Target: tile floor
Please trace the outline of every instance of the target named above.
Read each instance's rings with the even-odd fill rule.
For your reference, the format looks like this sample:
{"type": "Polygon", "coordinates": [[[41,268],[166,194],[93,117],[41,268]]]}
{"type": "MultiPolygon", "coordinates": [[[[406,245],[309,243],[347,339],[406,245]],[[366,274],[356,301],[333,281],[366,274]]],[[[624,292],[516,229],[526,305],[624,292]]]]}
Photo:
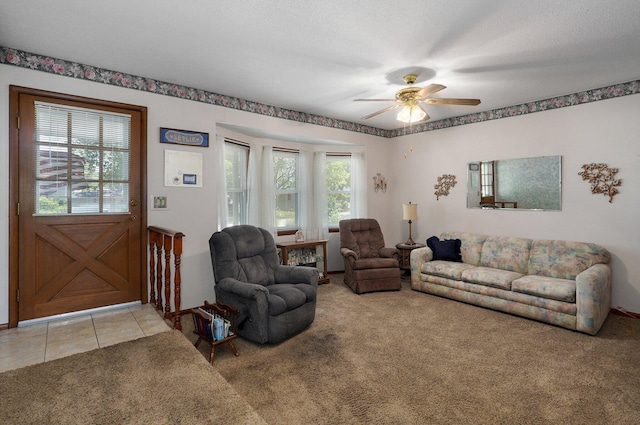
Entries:
{"type": "Polygon", "coordinates": [[[151,304],[144,304],[70,318],[36,324],[0,331],[0,372],[48,361],[67,356],[170,330],[170,328],[151,304]]]}

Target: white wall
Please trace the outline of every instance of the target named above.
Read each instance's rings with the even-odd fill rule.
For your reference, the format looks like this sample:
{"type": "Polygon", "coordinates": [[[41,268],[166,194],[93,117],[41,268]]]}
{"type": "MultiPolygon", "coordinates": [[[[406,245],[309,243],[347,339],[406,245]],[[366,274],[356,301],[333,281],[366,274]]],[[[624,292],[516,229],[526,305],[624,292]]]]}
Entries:
{"type": "MultiPolygon", "coordinates": [[[[8,114],[9,85],[15,85],[144,106],[148,107],[148,193],[149,197],[163,195],[168,197],[168,211],[149,211],[147,224],[171,228],[185,233],[182,261],[182,309],[202,304],[204,299],[214,300],[213,279],[209,253],[208,238],[217,228],[215,201],[216,197],[214,180],[216,160],[213,156],[213,148],[205,148],[159,144],[159,127],[166,127],[208,132],[213,141],[219,123],[256,128],[275,133],[306,138],[345,142],[354,146],[317,146],[265,140],[250,140],[258,146],[268,143],[280,146],[304,149],[337,151],[344,150],[363,151],[372,168],[366,175],[374,175],[384,157],[388,157],[391,144],[388,140],[374,136],[268,117],[211,105],[75,79],[0,64],[0,200],[0,262],[0,324],[8,324],[8,218],[9,214],[8,155],[9,148],[8,131],[8,114]],[[163,183],[164,149],[198,152],[204,155],[203,188],[179,188],[165,187],[163,183]]],[[[338,247],[337,234],[332,234],[328,245],[330,270],[342,270],[342,260],[335,257],[338,247]]],[[[385,226],[389,217],[372,196],[373,183],[366,187],[373,204],[369,208],[385,226]]],[[[230,131],[220,129],[222,133],[229,135],[230,131]]]]}
{"type": "MultiPolygon", "coordinates": [[[[0,64],[0,200],[0,258],[0,325],[8,322],[8,146],[8,89],[11,84],[144,106],[148,106],[148,195],[168,195],[169,211],[149,211],[148,224],[172,228],[186,233],[182,262],[183,308],[190,308],[214,297],[207,239],[216,228],[213,149],[158,144],[159,127],[167,127],[209,132],[213,139],[219,122],[306,138],[333,140],[353,144],[353,150],[364,151],[367,163],[368,216],[380,220],[388,247],[408,238],[408,224],[401,219],[401,204],[410,201],[419,204],[419,219],[413,224],[413,239],[420,241],[446,230],[459,230],[489,234],[588,241],[605,245],[613,254],[614,306],[620,305],[631,311],[640,312],[640,224],[635,217],[640,205],[637,186],[639,180],[640,150],[636,135],[640,134],[640,95],[630,96],[573,107],[389,139],[273,118],[210,105],[39,72],[0,64]],[[492,211],[466,209],[466,163],[473,160],[510,158],[543,155],[563,155],[562,212],[492,211]],[[177,149],[204,153],[204,188],[168,188],[163,185],[163,149],[177,149]],[[583,163],[604,162],[619,168],[623,186],[611,205],[603,195],[591,195],[589,185],[577,175],[583,163]],[[456,174],[458,183],[449,196],[435,200],[433,185],[441,174],[456,174]],[[378,171],[389,179],[389,191],[374,193],[372,178],[378,171]]],[[[328,245],[329,271],[342,269],[338,249],[338,234],[332,234],[328,245]]],[[[283,142],[278,145],[317,150],[322,148],[283,142]]],[[[334,151],[348,148],[331,145],[327,150],[334,151]]],[[[253,139],[257,145],[273,142],[253,139]]]]}
{"type": "MultiPolygon", "coordinates": [[[[640,312],[640,203],[638,184],[640,180],[640,119],[640,94],[587,104],[401,137],[393,140],[394,150],[392,164],[397,182],[393,191],[394,206],[409,201],[418,204],[418,220],[413,225],[413,239],[424,243],[427,237],[451,230],[498,235],[583,241],[600,244],[609,249],[612,255],[613,285],[612,307],[621,306],[632,312],[640,312]],[[466,209],[466,164],[471,161],[541,156],[562,154],[562,211],[556,212],[466,209]],[[591,195],[590,185],[578,175],[584,163],[605,163],[620,170],[616,176],[623,181],[611,204],[604,195],[591,195]],[[455,174],[457,183],[449,195],[436,201],[433,187],[441,174],[455,174]]],[[[408,224],[402,221],[398,205],[393,230],[386,230],[393,240],[407,240],[408,224]]]]}

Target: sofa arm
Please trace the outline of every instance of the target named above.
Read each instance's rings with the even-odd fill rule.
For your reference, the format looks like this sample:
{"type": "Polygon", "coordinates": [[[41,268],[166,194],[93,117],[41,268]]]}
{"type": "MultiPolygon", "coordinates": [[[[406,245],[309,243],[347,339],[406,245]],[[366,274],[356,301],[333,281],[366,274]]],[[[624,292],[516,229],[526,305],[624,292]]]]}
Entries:
{"type": "Polygon", "coordinates": [[[313,267],[278,265],[275,270],[275,279],[276,283],[288,283],[297,284],[302,283],[317,286],[319,277],[319,270],[313,267]]]}
{"type": "Polygon", "coordinates": [[[397,260],[399,259],[398,250],[395,248],[388,247],[384,247],[380,249],[378,253],[381,258],[394,258],[397,260]]]}
{"type": "Polygon", "coordinates": [[[576,327],[577,330],[588,334],[595,335],[601,327],[608,316],[611,306],[611,268],[609,264],[596,264],[576,276],[576,304],[577,308],[576,327]]]}
{"type": "Polygon", "coordinates": [[[340,250],[341,255],[352,264],[359,258],[358,254],[354,251],[348,248],[342,247],[340,250]]]}
{"type": "Polygon", "coordinates": [[[231,278],[224,278],[215,284],[216,289],[235,295],[241,298],[257,300],[261,297],[266,297],[268,292],[267,288],[262,285],[244,282],[231,278]]]}
{"type": "Polygon", "coordinates": [[[268,321],[261,319],[268,317],[268,311],[269,305],[267,288],[259,284],[249,283],[240,281],[233,278],[223,278],[215,284],[216,299],[240,311],[238,322],[238,328],[239,332],[249,332],[257,341],[267,341],[268,337],[268,321]],[[245,326],[247,321],[252,324],[249,326],[245,326]]]}
{"type": "Polygon", "coordinates": [[[433,256],[432,250],[428,247],[422,247],[411,250],[410,257],[411,281],[413,283],[411,284],[420,282],[420,271],[423,264],[432,260],[433,256]]]}

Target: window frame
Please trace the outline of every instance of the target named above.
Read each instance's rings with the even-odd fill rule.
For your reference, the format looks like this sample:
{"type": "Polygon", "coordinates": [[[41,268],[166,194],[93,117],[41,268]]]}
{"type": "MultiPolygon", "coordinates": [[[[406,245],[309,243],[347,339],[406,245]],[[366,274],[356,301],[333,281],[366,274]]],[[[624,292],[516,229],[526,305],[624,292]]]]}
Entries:
{"type": "Polygon", "coordinates": [[[225,168],[225,177],[228,171],[226,168],[227,164],[227,151],[232,149],[236,152],[241,154],[243,149],[245,152],[245,156],[243,166],[238,177],[241,186],[237,188],[230,188],[227,181],[225,187],[226,187],[227,203],[227,210],[228,214],[227,219],[227,226],[242,224],[248,224],[248,173],[250,146],[230,139],[225,138],[224,142],[225,168]],[[242,194],[243,203],[240,207],[241,211],[238,215],[229,214],[230,206],[230,193],[242,194]],[[238,223],[235,223],[236,219],[238,219],[238,223]]]}
{"type": "MultiPolygon", "coordinates": [[[[327,183],[327,202],[329,202],[329,195],[337,193],[349,193],[350,203],[351,203],[352,182],[351,169],[351,160],[352,154],[349,152],[327,152],[326,155],[327,170],[326,175],[327,181],[329,177],[328,168],[328,163],[331,161],[339,161],[339,158],[348,158],[349,164],[349,189],[341,191],[330,191],[327,183]]],[[[329,232],[332,233],[339,232],[339,223],[332,223],[329,221],[329,217],[327,217],[328,223],[329,232]]],[[[327,212],[329,211],[328,204],[327,206],[327,212]]]]}
{"type": "Polygon", "coordinates": [[[296,233],[300,225],[299,197],[300,199],[300,161],[299,150],[275,147],[273,149],[274,183],[275,201],[276,213],[278,210],[278,195],[288,194],[291,195],[295,195],[294,212],[295,223],[293,227],[279,227],[277,223],[277,216],[276,219],[275,228],[278,236],[291,235],[296,233]],[[275,167],[276,157],[291,157],[295,159],[295,176],[296,180],[295,185],[295,189],[279,190],[276,184],[276,179],[277,177],[275,167]]]}
{"type": "Polygon", "coordinates": [[[34,158],[36,171],[34,193],[35,216],[103,214],[116,214],[129,213],[129,187],[130,183],[129,166],[131,159],[131,135],[132,129],[131,116],[121,112],[35,100],[35,148],[37,153],[34,158]],[[110,164],[124,164],[128,174],[115,176],[107,171],[110,164]],[[89,153],[96,158],[89,161],[89,153]],[[119,155],[120,161],[115,158],[119,155]],[[119,131],[113,131],[119,127],[119,131]]]}

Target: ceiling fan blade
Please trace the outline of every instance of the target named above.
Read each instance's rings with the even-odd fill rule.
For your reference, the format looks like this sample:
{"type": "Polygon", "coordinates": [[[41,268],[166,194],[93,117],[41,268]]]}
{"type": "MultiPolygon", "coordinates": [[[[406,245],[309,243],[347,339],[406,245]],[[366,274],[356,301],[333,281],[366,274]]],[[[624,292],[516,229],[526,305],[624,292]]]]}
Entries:
{"type": "Polygon", "coordinates": [[[481,103],[480,99],[474,99],[452,98],[432,98],[428,99],[424,99],[420,101],[428,104],[440,104],[461,105],[477,105],[481,103]]]}
{"type": "Polygon", "coordinates": [[[430,84],[422,89],[417,93],[416,98],[419,99],[424,98],[430,95],[442,90],[446,88],[445,86],[437,84],[430,84]]]}
{"type": "Polygon", "coordinates": [[[398,100],[394,99],[353,99],[353,101],[392,101],[396,102],[398,100]]]}
{"type": "Polygon", "coordinates": [[[399,107],[402,105],[398,104],[397,105],[393,105],[378,111],[363,117],[361,118],[364,119],[368,119],[383,113],[399,107]]]}

